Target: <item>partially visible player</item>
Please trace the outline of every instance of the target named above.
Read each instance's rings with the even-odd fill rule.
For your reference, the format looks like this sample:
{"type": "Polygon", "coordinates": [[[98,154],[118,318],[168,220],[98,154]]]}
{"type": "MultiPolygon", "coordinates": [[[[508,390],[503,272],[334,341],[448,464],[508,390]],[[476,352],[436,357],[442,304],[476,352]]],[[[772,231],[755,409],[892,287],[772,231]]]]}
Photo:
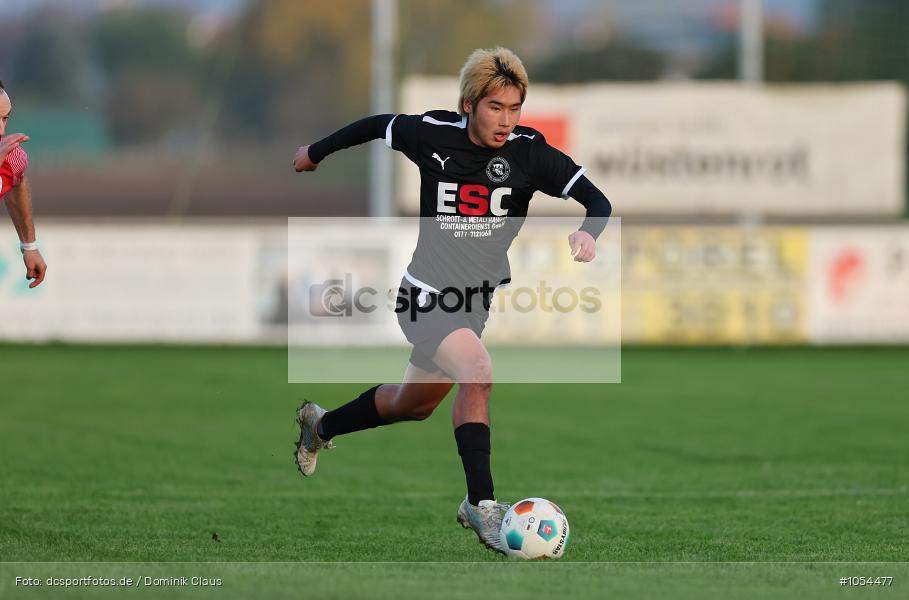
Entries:
{"type": "Polygon", "coordinates": [[[20,240],[20,245],[26,270],[26,278],[31,281],[28,287],[33,288],[41,284],[45,277],[47,266],[38,248],[32,214],[31,187],[25,172],[28,166],[28,156],[20,144],[29,140],[28,136],[20,133],[6,135],[6,128],[12,112],[12,103],[0,80],[0,198],[3,198],[20,240]]]}

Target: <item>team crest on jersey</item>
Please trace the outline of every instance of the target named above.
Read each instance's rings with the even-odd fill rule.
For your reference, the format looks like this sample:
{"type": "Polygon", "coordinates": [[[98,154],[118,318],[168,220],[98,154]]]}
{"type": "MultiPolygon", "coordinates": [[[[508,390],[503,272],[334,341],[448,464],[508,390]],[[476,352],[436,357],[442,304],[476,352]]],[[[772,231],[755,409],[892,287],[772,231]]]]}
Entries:
{"type": "Polygon", "coordinates": [[[503,157],[497,156],[490,160],[486,167],[486,174],[490,180],[496,183],[500,183],[506,180],[510,174],[510,165],[503,157]]]}

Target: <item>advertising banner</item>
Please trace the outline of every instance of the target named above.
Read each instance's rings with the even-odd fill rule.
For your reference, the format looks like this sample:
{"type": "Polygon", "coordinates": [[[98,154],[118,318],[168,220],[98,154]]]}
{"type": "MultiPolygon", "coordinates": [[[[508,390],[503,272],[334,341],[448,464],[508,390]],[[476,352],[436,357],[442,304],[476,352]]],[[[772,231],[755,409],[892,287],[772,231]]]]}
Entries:
{"type": "Polygon", "coordinates": [[[671,227],[625,227],[623,234],[623,338],[626,342],[652,344],[772,344],[806,343],[808,339],[805,290],[808,273],[808,231],[799,228],[671,227]]]}
{"type": "MultiPolygon", "coordinates": [[[[748,227],[720,226],[624,226],[615,218],[598,240],[596,261],[576,264],[569,255],[567,235],[577,227],[576,217],[553,219],[529,218],[507,252],[514,281],[496,289],[483,337],[491,346],[554,347],[616,347],[620,344],[774,344],[909,343],[909,226],[882,226],[748,227]]],[[[287,224],[82,224],[43,222],[40,229],[42,251],[49,265],[48,277],[40,287],[29,290],[14,229],[0,230],[0,342],[30,341],[302,344],[325,348],[408,347],[398,324],[380,311],[358,311],[336,320],[336,310],[348,311],[347,297],[335,291],[376,288],[378,298],[399,284],[413,254],[418,235],[417,219],[342,221],[335,226],[322,219],[293,219],[287,224]]]]}
{"type": "Polygon", "coordinates": [[[878,227],[832,227],[820,229],[813,233],[811,247],[810,328],[812,341],[819,343],[904,343],[909,341],[909,227],[904,226],[878,227]]]}
{"type": "MultiPolygon", "coordinates": [[[[642,214],[823,215],[901,215],[905,207],[905,170],[906,92],[899,83],[762,86],[702,82],[693,83],[598,84],[555,86],[531,83],[520,123],[538,129],[550,144],[564,151],[587,170],[586,175],[610,198],[621,216],[642,214]]],[[[434,109],[456,110],[459,83],[454,78],[416,77],[404,81],[399,111],[416,115],[434,109]]],[[[403,155],[399,161],[398,206],[409,215],[418,211],[419,173],[403,155]]],[[[582,212],[577,203],[537,195],[530,207],[538,214],[571,214],[582,212]]]]}
{"type": "Polygon", "coordinates": [[[254,229],[247,227],[204,227],[157,225],[83,225],[41,223],[41,251],[49,266],[46,281],[35,289],[28,289],[16,235],[11,226],[0,232],[0,306],[3,310],[0,326],[1,340],[125,342],[249,342],[259,338],[259,325],[256,310],[256,289],[254,285],[258,239],[254,229]]]}

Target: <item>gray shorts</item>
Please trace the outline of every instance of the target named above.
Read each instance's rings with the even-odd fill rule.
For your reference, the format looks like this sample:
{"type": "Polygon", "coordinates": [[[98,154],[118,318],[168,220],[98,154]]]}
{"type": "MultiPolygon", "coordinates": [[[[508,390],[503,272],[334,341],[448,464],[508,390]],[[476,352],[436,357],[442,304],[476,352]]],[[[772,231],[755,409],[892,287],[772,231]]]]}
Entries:
{"type": "Polygon", "coordinates": [[[489,307],[480,294],[472,297],[470,302],[463,301],[457,302],[458,298],[453,294],[444,290],[440,293],[425,293],[422,307],[420,296],[424,291],[403,278],[399,287],[396,310],[399,325],[406,338],[413,346],[409,363],[428,372],[436,372],[442,370],[432,359],[441,343],[449,334],[458,329],[465,328],[472,330],[479,338],[482,334],[489,312],[489,307]]]}

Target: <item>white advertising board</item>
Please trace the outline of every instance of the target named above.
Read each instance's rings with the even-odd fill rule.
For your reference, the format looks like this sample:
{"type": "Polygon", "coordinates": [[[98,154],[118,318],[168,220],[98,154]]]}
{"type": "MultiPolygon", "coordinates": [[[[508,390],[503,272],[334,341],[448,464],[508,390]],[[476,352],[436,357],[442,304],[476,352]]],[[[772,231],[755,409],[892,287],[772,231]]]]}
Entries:
{"type": "Polygon", "coordinates": [[[17,239],[11,225],[0,232],[0,305],[4,314],[0,321],[0,339],[44,341],[249,342],[259,337],[254,280],[258,245],[257,233],[249,228],[230,228],[154,225],[84,225],[39,223],[41,250],[49,266],[46,281],[37,288],[28,289],[17,239]]]}
{"type": "MultiPolygon", "coordinates": [[[[531,84],[520,122],[542,131],[549,143],[559,148],[588,169],[587,175],[612,201],[617,215],[655,214],[900,215],[905,209],[905,180],[906,90],[898,83],[767,86],[743,86],[733,83],[665,83],[556,86],[531,84]]],[[[417,114],[436,109],[455,110],[459,85],[455,78],[409,78],[402,87],[400,112],[417,114]]],[[[419,172],[402,154],[399,163],[398,206],[408,215],[418,211],[419,172]]],[[[583,211],[577,203],[538,196],[531,205],[533,214],[571,214],[583,211]]]]}
{"type": "Polygon", "coordinates": [[[815,230],[811,238],[810,323],[810,337],[814,343],[902,343],[909,341],[909,227],[903,226],[886,227],[832,227],[815,230]]]}
{"type": "MultiPolygon", "coordinates": [[[[512,302],[492,316],[483,338],[494,343],[534,345],[563,336],[572,344],[615,344],[619,341],[650,344],[909,343],[909,226],[721,227],[626,227],[619,258],[618,238],[606,234],[597,265],[579,265],[564,261],[566,222],[554,232],[528,225],[512,247],[513,287],[496,295],[497,301],[512,302]],[[544,281],[555,290],[566,285],[582,288],[591,276],[616,294],[604,296],[607,310],[593,316],[577,311],[552,316],[544,310],[526,311],[529,294],[544,281]],[[621,321],[614,317],[623,306],[621,321]]],[[[402,230],[393,235],[377,235],[376,225],[344,223],[344,236],[335,235],[319,220],[299,220],[289,233],[328,258],[307,262],[306,253],[289,253],[287,224],[104,224],[40,223],[40,241],[50,268],[45,283],[29,290],[13,227],[0,230],[0,341],[41,341],[171,343],[288,343],[287,320],[311,286],[332,278],[335,270],[372,274],[384,286],[396,286],[413,250],[414,234],[402,230]]],[[[394,322],[380,323],[366,314],[340,335],[324,317],[306,320],[305,342],[316,346],[401,345],[404,339],[394,322]]]]}

